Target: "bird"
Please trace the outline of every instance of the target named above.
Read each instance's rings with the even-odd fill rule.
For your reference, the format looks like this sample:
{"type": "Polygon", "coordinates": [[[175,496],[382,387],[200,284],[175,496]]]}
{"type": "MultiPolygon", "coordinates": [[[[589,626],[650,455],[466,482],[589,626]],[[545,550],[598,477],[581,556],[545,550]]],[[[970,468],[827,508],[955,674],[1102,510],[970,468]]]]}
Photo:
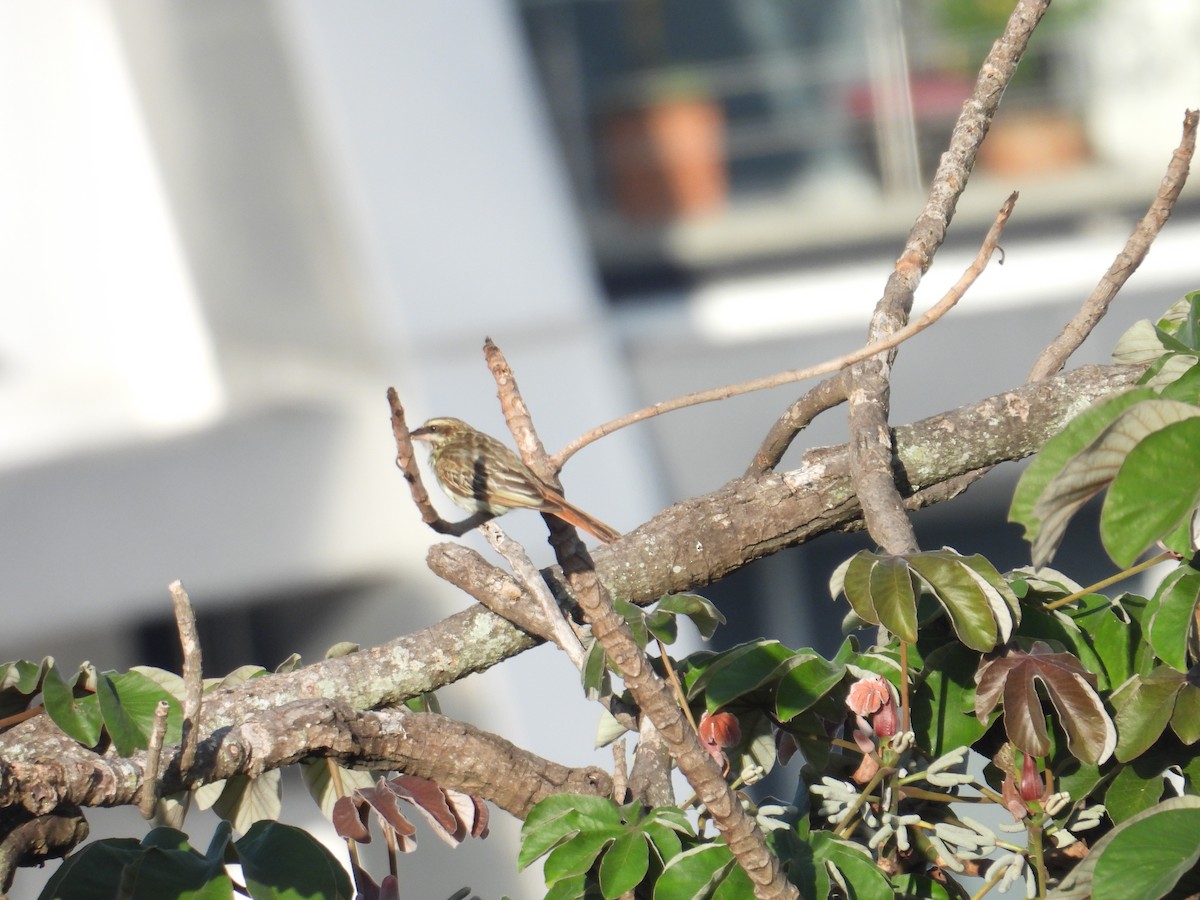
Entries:
{"type": "Polygon", "coordinates": [[[620,537],[620,533],[571,504],[556,490],[544,482],[510,449],[498,440],[453,417],[436,417],[428,420],[409,434],[413,439],[427,443],[430,448],[430,464],[441,488],[458,506],[472,513],[483,512],[496,516],[517,508],[527,508],[549,514],[586,531],[602,542],[611,543],[620,537]]]}

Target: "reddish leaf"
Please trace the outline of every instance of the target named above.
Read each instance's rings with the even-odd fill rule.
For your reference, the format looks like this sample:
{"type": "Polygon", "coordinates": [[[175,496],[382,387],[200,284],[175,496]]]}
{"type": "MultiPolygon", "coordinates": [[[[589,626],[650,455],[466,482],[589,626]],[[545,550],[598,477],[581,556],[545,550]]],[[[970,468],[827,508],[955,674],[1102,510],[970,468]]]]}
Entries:
{"type": "Polygon", "coordinates": [[[466,830],[461,828],[461,837],[459,820],[448,803],[445,791],[433,781],[409,775],[401,775],[387,782],[387,788],[399,798],[409,801],[423,814],[438,836],[452,846],[457,846],[465,836],[466,830]]]}
{"type": "Polygon", "coordinates": [[[1004,656],[984,661],[976,675],[976,715],[981,721],[986,719],[1003,693],[1005,729],[1010,741],[1027,755],[1044,756],[1049,753],[1050,745],[1036,683],[1040,681],[1044,686],[1068,738],[1068,750],[1082,761],[1095,765],[1108,759],[1116,745],[1116,731],[1095,690],[1096,676],[1085,669],[1077,658],[1068,653],[1053,653],[1045,643],[1035,642],[1030,652],[1010,648],[1004,656]]]}
{"type": "Polygon", "coordinates": [[[352,798],[347,795],[338,799],[333,806],[332,817],[332,822],[338,835],[345,839],[350,839],[360,843],[369,843],[371,839],[370,831],[367,825],[367,803],[356,804],[352,798]]]}
{"type": "Polygon", "coordinates": [[[367,803],[380,819],[382,825],[403,837],[409,837],[415,834],[415,826],[400,812],[395,794],[386,788],[386,782],[381,778],[378,787],[360,789],[355,792],[357,796],[367,803]]]}

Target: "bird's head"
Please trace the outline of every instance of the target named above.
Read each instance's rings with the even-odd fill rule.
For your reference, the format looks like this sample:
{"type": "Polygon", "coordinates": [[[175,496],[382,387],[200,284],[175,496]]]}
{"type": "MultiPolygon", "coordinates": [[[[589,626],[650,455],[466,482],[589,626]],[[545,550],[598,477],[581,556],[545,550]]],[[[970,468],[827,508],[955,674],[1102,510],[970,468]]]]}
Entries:
{"type": "Polygon", "coordinates": [[[436,417],[428,420],[418,428],[410,432],[411,438],[428,443],[434,447],[439,447],[454,439],[474,432],[470,425],[459,419],[451,417],[436,417]]]}

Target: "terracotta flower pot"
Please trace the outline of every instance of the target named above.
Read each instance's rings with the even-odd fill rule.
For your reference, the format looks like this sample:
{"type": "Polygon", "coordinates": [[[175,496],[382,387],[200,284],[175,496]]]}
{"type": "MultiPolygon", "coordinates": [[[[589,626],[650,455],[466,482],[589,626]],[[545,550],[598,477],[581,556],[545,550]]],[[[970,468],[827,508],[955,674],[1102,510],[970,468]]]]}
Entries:
{"type": "Polygon", "coordinates": [[[1048,173],[1071,167],[1087,159],[1089,155],[1089,148],[1082,124],[1073,116],[1051,112],[1029,112],[1006,116],[994,122],[979,150],[978,163],[991,174],[1008,176],[1048,173]]]}
{"type": "Polygon", "coordinates": [[[653,103],[610,115],[602,124],[602,134],[609,173],[617,206],[626,217],[640,221],[663,221],[715,212],[725,205],[729,193],[724,144],[725,120],[720,104],[705,98],[680,98],[653,103]]]}

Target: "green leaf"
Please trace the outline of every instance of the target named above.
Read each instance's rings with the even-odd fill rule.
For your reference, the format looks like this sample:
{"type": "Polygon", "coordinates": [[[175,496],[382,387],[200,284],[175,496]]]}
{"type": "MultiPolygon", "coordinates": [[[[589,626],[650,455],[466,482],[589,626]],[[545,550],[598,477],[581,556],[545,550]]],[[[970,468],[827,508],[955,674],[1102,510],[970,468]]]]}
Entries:
{"type": "MultiPolygon", "coordinates": [[[[655,885],[654,900],[699,900],[712,897],[715,889],[733,869],[739,869],[728,848],[723,844],[703,844],[678,854],[668,862],[655,885]]],[[[752,893],[746,893],[747,900],[752,897],[752,893]]]]}
{"type": "Polygon", "coordinates": [[[952,900],[951,895],[943,885],[927,875],[911,874],[902,874],[892,878],[896,897],[901,897],[905,900],[952,900]]]}
{"type": "Polygon", "coordinates": [[[776,714],[781,722],[787,722],[808,709],[837,685],[844,678],[845,666],[829,662],[813,652],[800,650],[793,657],[793,661],[780,679],[776,696],[776,714]]]}
{"type": "Polygon", "coordinates": [[[983,652],[991,651],[997,644],[998,629],[991,601],[968,569],[956,558],[936,553],[923,553],[908,558],[909,565],[923,580],[946,611],[960,640],[970,648],[983,652]]]}
{"type": "Polygon", "coordinates": [[[781,666],[785,665],[792,657],[792,652],[777,641],[760,640],[741,645],[719,655],[706,672],[707,678],[699,680],[693,686],[693,693],[699,684],[704,686],[707,708],[711,711],[715,711],[735,700],[776,680],[781,666]]]}
{"type": "Polygon", "coordinates": [[[234,895],[232,881],[219,860],[215,862],[200,856],[193,851],[169,850],[152,847],[145,850],[122,874],[120,896],[125,900],[160,900],[167,897],[173,900],[233,900],[234,895]]]}
{"type": "Polygon", "coordinates": [[[901,640],[911,644],[917,641],[916,604],[908,561],[901,557],[889,556],[877,559],[870,572],[869,583],[871,602],[878,614],[879,622],[901,640]]]}
{"type": "Polygon", "coordinates": [[[1138,757],[1153,745],[1162,733],[1173,713],[1176,697],[1185,682],[1185,676],[1163,665],[1146,676],[1136,675],[1111,696],[1111,702],[1116,712],[1115,719],[1119,737],[1116,749],[1116,758],[1124,762],[1138,757]]]}
{"type": "Polygon", "coordinates": [[[653,636],[664,644],[670,645],[674,643],[678,635],[678,622],[675,616],[658,608],[646,615],[645,620],[646,627],[653,636]]]}
{"type": "Polygon", "coordinates": [[[933,651],[926,659],[922,676],[911,693],[911,723],[919,744],[937,758],[956,746],[971,746],[987,729],[987,722],[969,714],[973,709],[975,690],[974,676],[980,661],[979,653],[953,641],[933,651]]]}
{"type": "MultiPolygon", "coordinates": [[[[840,567],[836,575],[841,574],[840,586],[855,613],[862,621],[877,625],[881,623],[872,599],[871,588],[871,575],[875,564],[882,556],[866,551],[860,551],[846,562],[844,572],[840,567]]],[[[835,577],[831,582],[831,588],[838,579],[835,577]]]]}
{"type": "Polygon", "coordinates": [[[1147,611],[1147,624],[1150,642],[1158,658],[1178,671],[1184,673],[1188,671],[1187,646],[1197,602],[1200,598],[1200,572],[1188,566],[1181,566],[1164,580],[1150,602],[1147,611]]]}
{"type": "MultiPolygon", "coordinates": [[[[1129,567],[1143,550],[1175,527],[1200,502],[1200,453],[1195,452],[1200,441],[1200,408],[1171,401],[1158,401],[1158,404],[1170,404],[1176,416],[1185,415],[1178,410],[1190,410],[1190,418],[1163,425],[1143,438],[1128,453],[1110,488],[1101,513],[1100,529],[1102,541],[1111,558],[1122,567],[1129,567]]],[[[1161,418],[1171,421],[1166,412],[1160,412],[1161,418]]],[[[1138,410],[1151,404],[1141,404],[1138,410]]]]}
{"type": "Polygon", "coordinates": [[[1157,398],[1145,400],[1124,411],[1100,433],[1098,437],[1069,461],[1047,486],[1034,507],[1034,514],[1041,520],[1043,528],[1033,542],[1032,553],[1034,565],[1041,565],[1050,559],[1062,538],[1068,522],[1085,502],[1110,484],[1117,475],[1132,450],[1149,435],[1171,424],[1193,416],[1200,416],[1200,409],[1187,404],[1157,398]]]}
{"type": "Polygon", "coordinates": [[[1099,613],[1093,620],[1084,620],[1085,626],[1091,629],[1093,647],[1102,664],[1108,684],[1099,684],[1102,689],[1113,689],[1125,682],[1132,673],[1134,644],[1141,642],[1141,628],[1137,621],[1130,618],[1123,608],[1114,606],[1099,613]]]}
{"type": "Polygon", "coordinates": [[[544,876],[546,884],[550,886],[559,881],[587,873],[594,864],[601,851],[621,834],[618,828],[581,832],[560,844],[550,852],[544,865],[544,876]]]}
{"type": "MultiPolygon", "coordinates": [[[[1193,868],[1200,857],[1200,809],[1191,804],[1184,806],[1167,801],[1124,823],[1108,835],[1091,853],[1096,856],[1092,878],[1092,900],[1126,900],[1137,897],[1165,897],[1181,878],[1193,868]]],[[[1195,798],[1174,798],[1178,800],[1195,800],[1195,798]]]]}
{"type": "Polygon", "coordinates": [[[649,842],[644,834],[637,832],[623,834],[617,838],[605,853],[600,865],[599,878],[602,893],[606,900],[615,900],[641,883],[647,872],[649,864],[649,842]]]}
{"type": "Polygon", "coordinates": [[[580,875],[570,879],[566,879],[556,882],[553,886],[549,887],[545,896],[545,900],[581,900],[586,897],[586,876],[580,875]]]}
{"type": "Polygon", "coordinates": [[[649,637],[645,619],[646,614],[641,608],[626,599],[617,597],[614,601],[614,608],[625,620],[633,634],[634,639],[640,648],[645,649],[649,637]]]}
{"type": "Polygon", "coordinates": [[[136,861],[143,849],[137,840],[130,838],[97,840],[68,856],[49,879],[39,896],[39,900],[112,900],[120,883],[121,874],[126,866],[136,861]]]}
{"type": "Polygon", "coordinates": [[[829,832],[820,831],[812,834],[812,848],[815,861],[820,868],[824,862],[836,867],[851,886],[855,900],[894,900],[895,892],[890,882],[863,847],[857,844],[833,837],[829,832]]]}
{"type": "Polygon", "coordinates": [[[566,794],[555,794],[537,803],[530,812],[521,830],[521,848],[517,866],[522,869],[553,848],[582,831],[603,831],[622,828],[620,813],[615,804],[608,798],[566,794]]]}
{"type": "Polygon", "coordinates": [[[105,726],[119,754],[126,757],[147,746],[152,729],[155,710],[162,699],[168,702],[169,710],[165,744],[178,743],[180,739],[182,712],[178,703],[170,694],[145,676],[137,672],[117,673],[99,673],[97,684],[99,707],[105,726]]]}
{"type": "Polygon", "coordinates": [[[353,893],[347,872],[321,843],[302,829],[276,822],[261,821],[254,824],[235,845],[247,887],[255,900],[301,900],[318,897],[328,900],[351,900],[353,893]]]}
{"type": "Polygon", "coordinates": [[[1186,371],[1171,383],[1163,387],[1160,392],[1161,397],[1195,405],[1200,404],[1200,364],[1192,364],[1186,371]]]}
{"type": "Polygon", "coordinates": [[[1187,683],[1181,690],[1176,699],[1174,710],[1171,720],[1171,726],[1181,742],[1189,746],[1200,740],[1200,687],[1187,683]]]}
{"type": "Polygon", "coordinates": [[[674,828],[655,822],[649,822],[643,827],[643,831],[653,846],[659,858],[664,864],[682,851],[682,842],[678,832],[674,828]]]}
{"type": "Polygon", "coordinates": [[[1160,771],[1155,771],[1145,775],[1141,774],[1134,765],[1125,765],[1114,777],[1104,795],[1105,809],[1116,825],[1151,807],[1161,800],[1164,789],[1164,782],[1160,771]]]}
{"type": "Polygon", "coordinates": [[[1035,506],[1051,482],[1076,455],[1095,440],[1105,428],[1125,410],[1137,403],[1157,396],[1151,388],[1138,388],[1096,404],[1073,419],[1062,432],[1049,440],[1032,460],[1019,481],[1009,513],[1009,520],[1024,526],[1026,540],[1033,541],[1040,535],[1043,524],[1041,516],[1035,513],[1035,506]]]}
{"type": "Polygon", "coordinates": [[[47,656],[40,664],[25,660],[6,663],[0,666],[0,719],[23,711],[29,707],[31,699],[40,689],[43,670],[53,666],[54,662],[53,658],[47,656]]]}
{"type": "Polygon", "coordinates": [[[608,683],[608,671],[606,654],[600,643],[593,638],[589,638],[589,642],[587,652],[582,670],[582,680],[585,694],[589,700],[596,700],[604,693],[608,683]]]}
{"type": "Polygon", "coordinates": [[[712,602],[699,595],[687,593],[685,594],[668,594],[658,601],[656,610],[686,616],[693,622],[703,639],[710,639],[719,625],[725,624],[726,619],[712,602]]]}
{"type": "Polygon", "coordinates": [[[281,811],[282,799],[281,771],[269,770],[254,778],[244,775],[235,775],[224,782],[224,788],[212,806],[213,812],[230,822],[238,832],[247,833],[254,824],[260,821],[277,819],[281,811]]]}
{"type": "Polygon", "coordinates": [[[95,747],[99,740],[102,725],[99,705],[96,695],[91,694],[78,698],[74,697],[73,689],[62,678],[56,666],[49,666],[42,680],[43,702],[47,713],[55,724],[66,734],[84,746],[90,748],[95,747]]]}

